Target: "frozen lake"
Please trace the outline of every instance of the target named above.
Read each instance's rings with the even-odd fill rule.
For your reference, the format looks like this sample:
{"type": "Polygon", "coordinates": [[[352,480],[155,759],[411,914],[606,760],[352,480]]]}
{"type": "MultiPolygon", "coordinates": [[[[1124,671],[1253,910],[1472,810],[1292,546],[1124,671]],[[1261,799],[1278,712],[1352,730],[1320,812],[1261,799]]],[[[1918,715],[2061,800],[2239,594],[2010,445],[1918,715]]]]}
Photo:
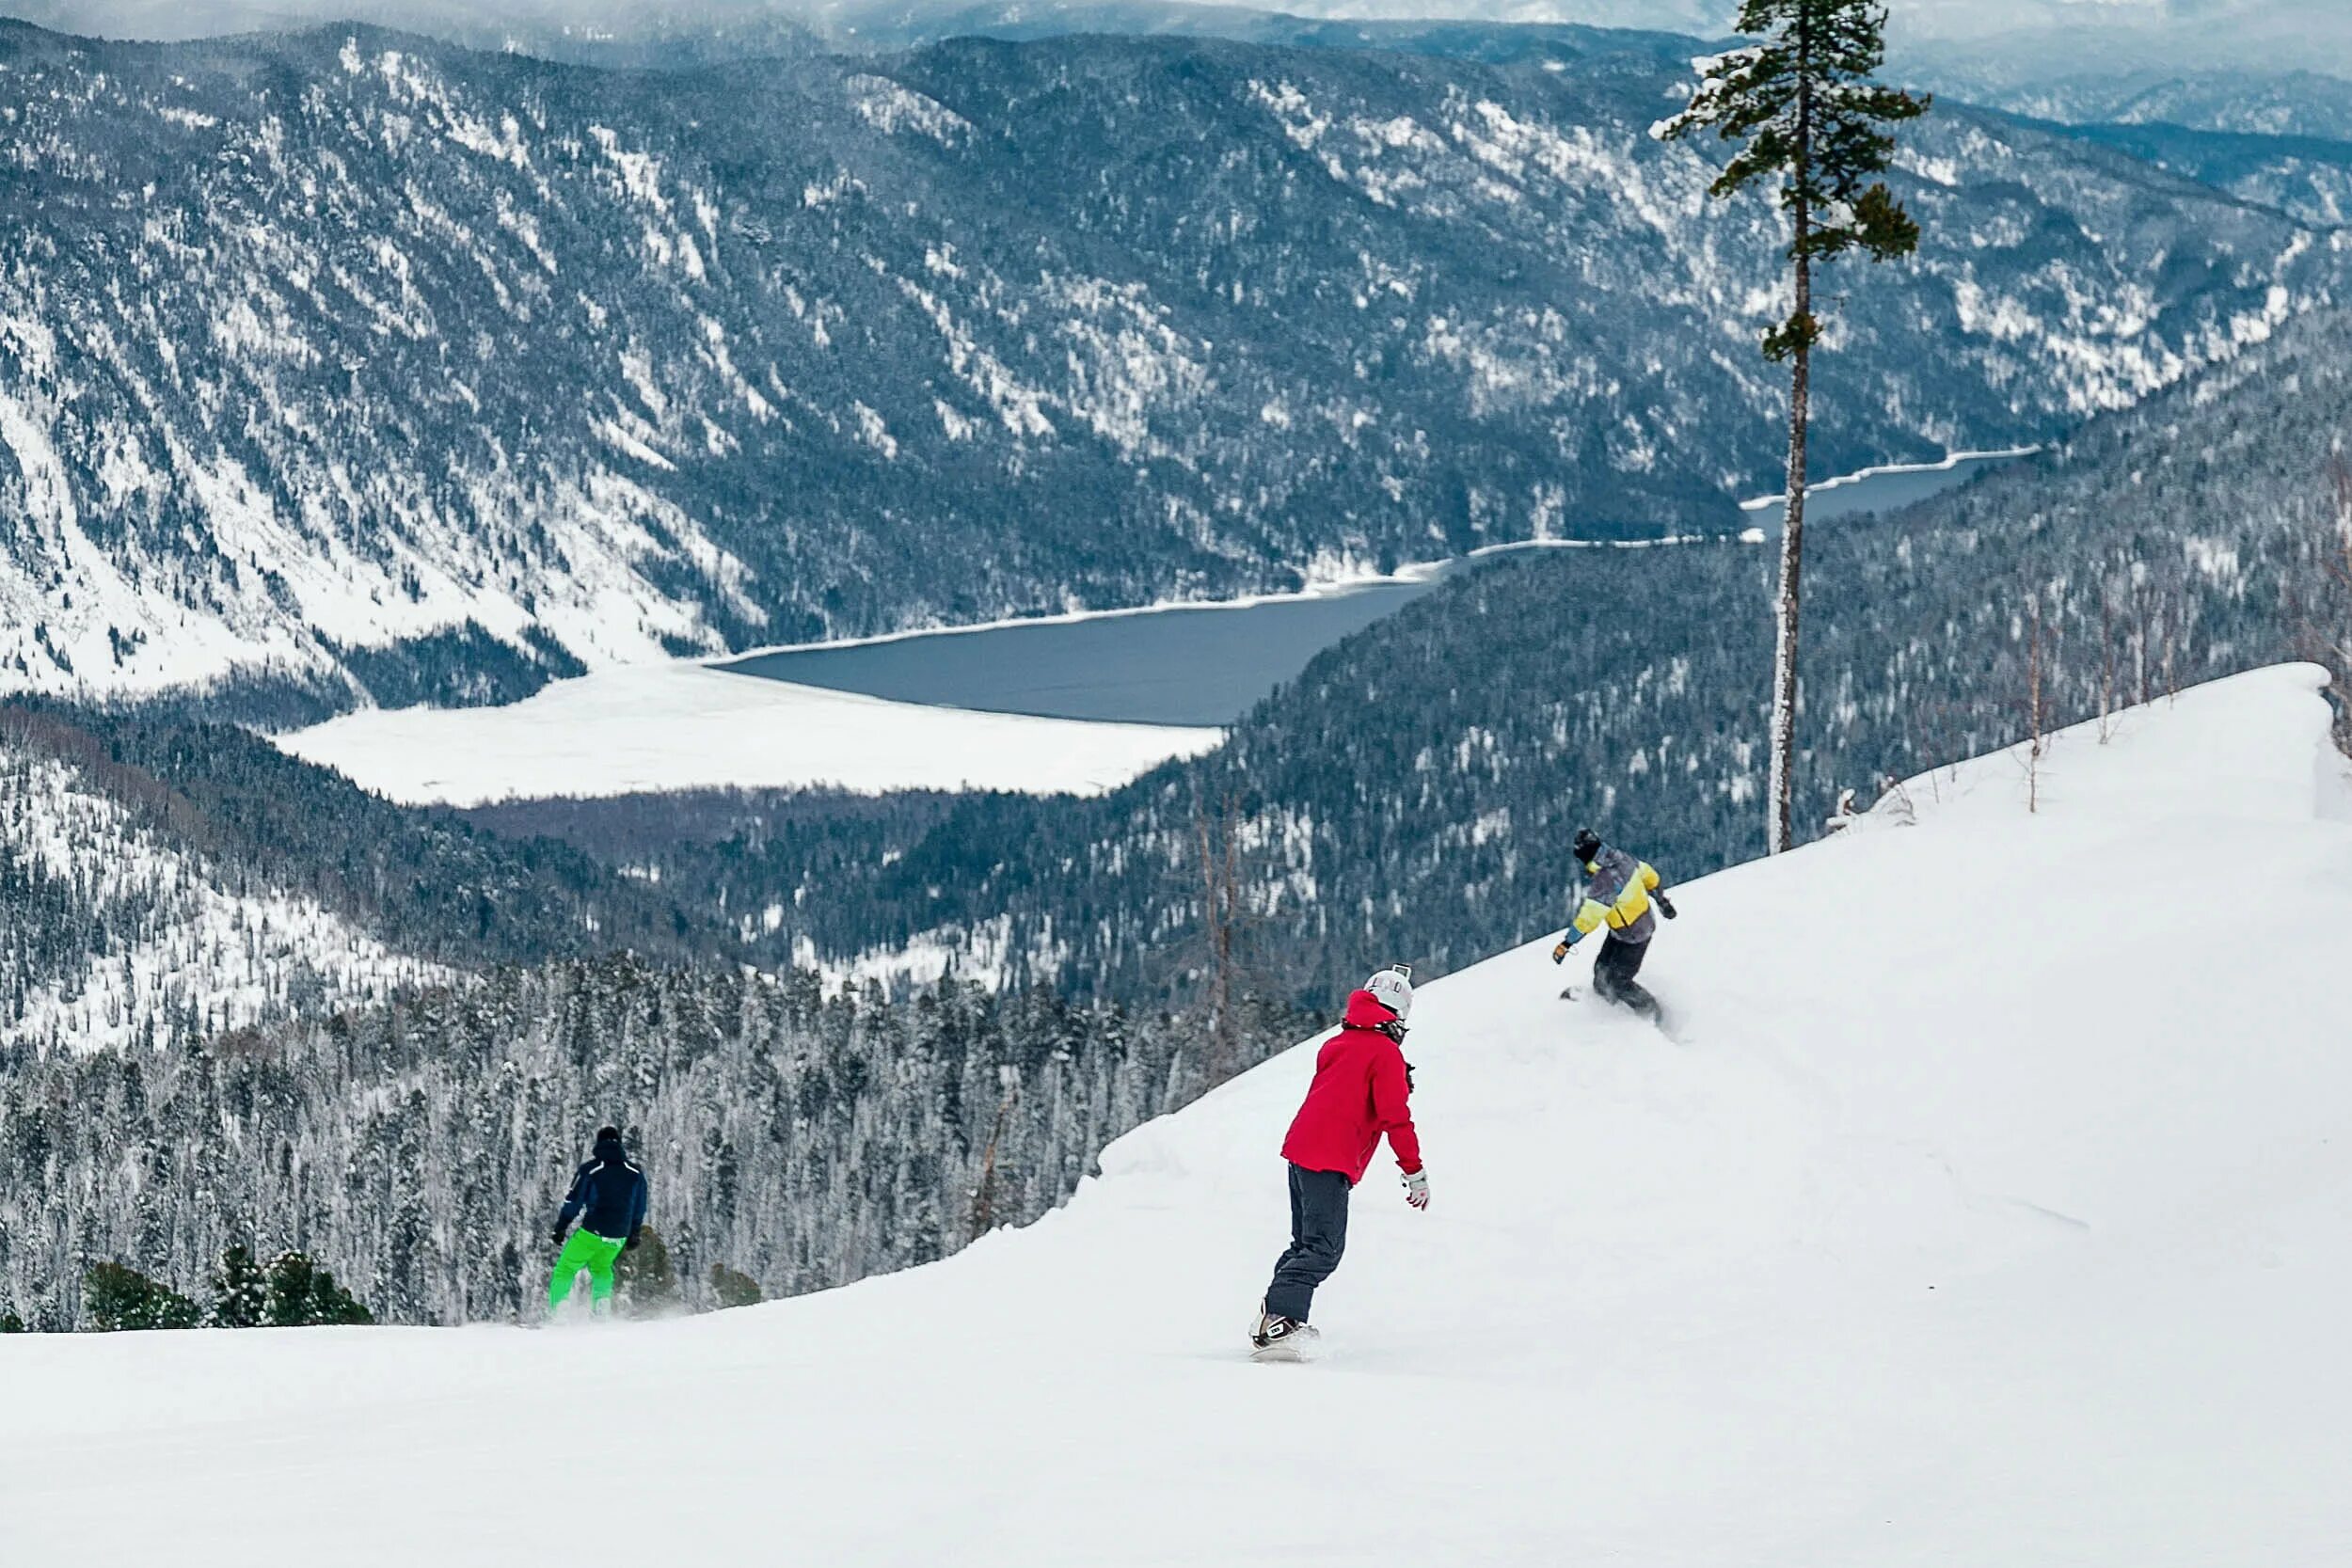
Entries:
{"type": "MultiPolygon", "coordinates": [[[[1454,571],[1476,568],[1476,560],[1448,563],[1408,579],[1390,579],[1312,594],[1017,623],[758,654],[720,667],[733,673],[915,704],[1067,719],[1184,726],[1230,725],[1283,681],[1295,678],[1322,649],[1389,616],[1454,571]]],[[[1960,457],[1945,467],[1874,470],[1814,486],[1807,519],[1816,522],[1903,505],[1962,483],[2018,454],[1960,457]]],[[[1751,506],[1749,521],[1768,530],[1777,525],[1782,506],[1751,506]]]]}

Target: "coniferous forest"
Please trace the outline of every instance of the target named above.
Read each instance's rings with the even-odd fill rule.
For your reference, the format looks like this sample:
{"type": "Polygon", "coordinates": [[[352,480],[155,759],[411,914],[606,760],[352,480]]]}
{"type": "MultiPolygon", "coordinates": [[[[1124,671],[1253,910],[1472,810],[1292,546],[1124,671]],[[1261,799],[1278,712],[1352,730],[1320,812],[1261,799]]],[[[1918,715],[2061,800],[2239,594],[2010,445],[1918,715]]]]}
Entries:
{"type": "Polygon", "coordinates": [[[812,974],[774,976],[732,967],[668,968],[619,958],[501,970],[460,989],[426,990],[387,1006],[216,1038],[200,1048],[42,1054],[21,1048],[0,1061],[0,1306],[35,1329],[88,1324],[90,1270],[121,1259],[183,1293],[198,1293],[229,1247],[307,1253],[383,1320],[417,1323],[513,1319],[539,1309],[553,1252],[548,1231],[590,1133],[602,1120],[619,1120],[653,1186],[651,1212],[686,1306],[723,1306],[730,1275],[769,1294],[805,1291],[940,1258],[997,1225],[1025,1222],[1066,1197],[1109,1138],[1187,1101],[1211,1081],[1195,1036],[1105,1006],[1073,1006],[1045,992],[997,995],[951,980],[896,1005],[874,993],[827,996],[812,974]]]}

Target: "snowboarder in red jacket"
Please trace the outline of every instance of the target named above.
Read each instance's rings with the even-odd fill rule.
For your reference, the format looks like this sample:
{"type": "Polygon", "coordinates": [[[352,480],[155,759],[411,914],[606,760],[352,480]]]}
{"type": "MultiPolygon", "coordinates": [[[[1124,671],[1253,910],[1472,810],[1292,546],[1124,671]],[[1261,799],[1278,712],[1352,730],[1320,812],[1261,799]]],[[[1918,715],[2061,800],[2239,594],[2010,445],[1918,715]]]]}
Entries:
{"type": "Polygon", "coordinates": [[[1425,1211],[1430,1193],[1408,1105],[1410,1070],[1401,1053],[1412,999],[1408,968],[1399,965],[1375,974],[1349,998],[1343,1028],[1320,1048],[1311,1085],[1282,1148],[1288,1164],[1293,1241],[1277,1263],[1251,1340],[1254,1354],[1263,1358],[1295,1358],[1300,1341],[1316,1334],[1307,1325],[1314,1290],[1334,1272],[1343,1252],[1350,1189],[1363,1177],[1384,1133],[1400,1165],[1409,1205],[1425,1211]]]}

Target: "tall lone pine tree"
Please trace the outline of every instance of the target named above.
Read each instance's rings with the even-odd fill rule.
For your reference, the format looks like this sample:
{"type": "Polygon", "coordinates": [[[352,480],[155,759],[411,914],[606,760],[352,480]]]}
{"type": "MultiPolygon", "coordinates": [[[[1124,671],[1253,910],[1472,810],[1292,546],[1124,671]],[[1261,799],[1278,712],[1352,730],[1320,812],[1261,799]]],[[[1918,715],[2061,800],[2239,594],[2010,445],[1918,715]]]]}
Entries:
{"type": "Polygon", "coordinates": [[[1931,102],[1871,81],[1883,60],[1886,10],[1874,0],[1745,0],[1736,28],[1763,42],[1695,63],[1701,78],[1687,107],[1653,128],[1660,140],[1682,139],[1707,128],[1742,146],[1710,187],[1711,196],[1726,198],[1772,177],[1792,228],[1793,311],[1762,340],[1767,357],[1793,366],[1787,504],[1777,602],[1777,634],[1770,750],[1768,851],[1776,855],[1790,847],[1810,353],[1822,332],[1813,308],[1813,263],[1856,247],[1882,261],[1915,252],[1919,229],[1883,182],[1864,182],[1888,166],[1896,143],[1885,126],[1924,114],[1931,102]]]}

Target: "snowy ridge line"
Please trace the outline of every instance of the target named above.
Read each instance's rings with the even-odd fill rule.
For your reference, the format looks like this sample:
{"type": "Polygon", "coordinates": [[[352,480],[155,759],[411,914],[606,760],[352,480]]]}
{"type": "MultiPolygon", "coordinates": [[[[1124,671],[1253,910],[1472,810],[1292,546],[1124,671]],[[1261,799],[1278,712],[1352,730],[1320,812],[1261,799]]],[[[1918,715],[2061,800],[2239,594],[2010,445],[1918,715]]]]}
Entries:
{"type": "MultiPolygon", "coordinates": [[[[1807,497],[1842,488],[1875,478],[1921,473],[1948,472],[1966,462],[2018,459],[2035,455],[2046,449],[2041,444],[2006,449],[1955,451],[1937,462],[1919,464],[1895,464],[1873,466],[1807,485],[1807,497]]],[[[1739,504],[1743,513],[1762,510],[1786,502],[1786,493],[1775,493],[1741,500],[1739,504]]]]}

